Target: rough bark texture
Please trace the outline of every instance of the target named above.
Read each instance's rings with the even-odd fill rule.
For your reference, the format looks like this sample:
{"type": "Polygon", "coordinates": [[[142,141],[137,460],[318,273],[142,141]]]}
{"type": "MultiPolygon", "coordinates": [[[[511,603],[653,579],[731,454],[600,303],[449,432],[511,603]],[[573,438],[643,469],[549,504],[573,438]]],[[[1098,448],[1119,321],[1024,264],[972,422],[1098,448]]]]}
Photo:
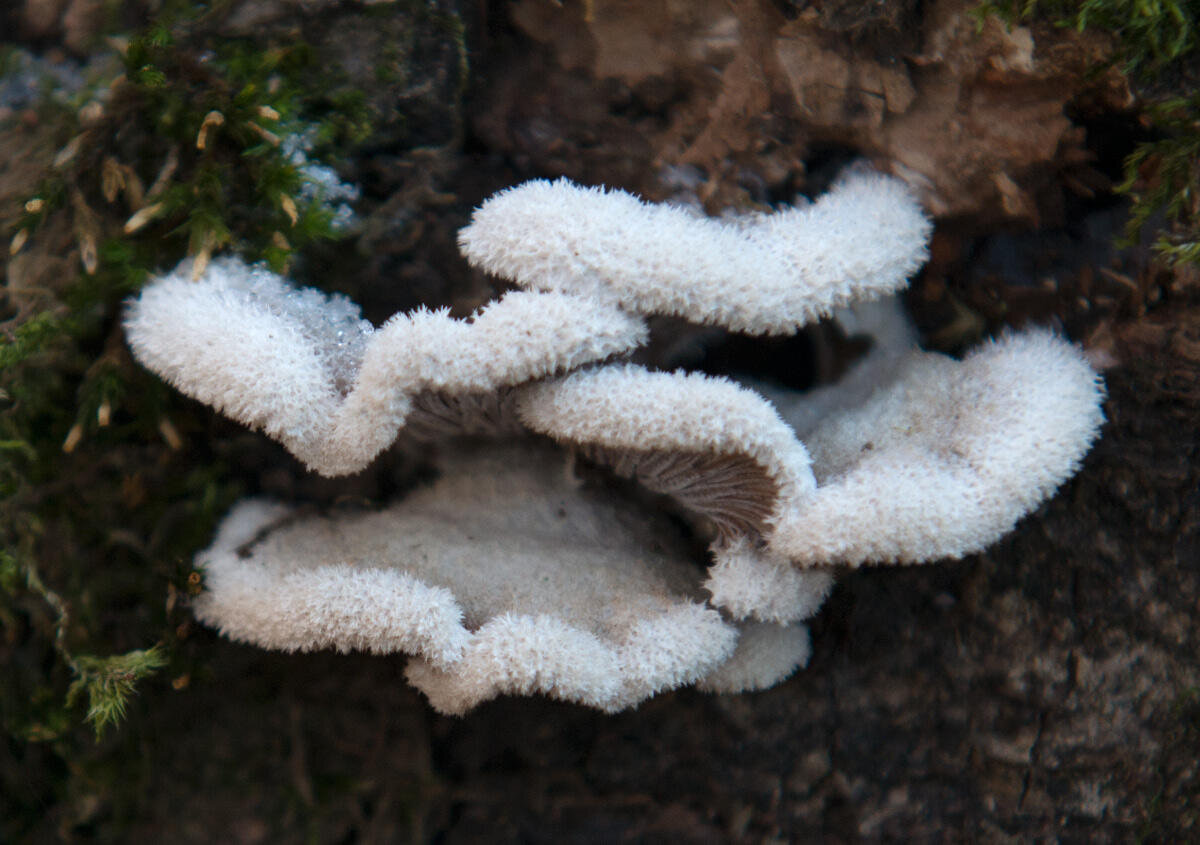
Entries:
{"type": "MultiPolygon", "coordinates": [[[[990,551],[955,563],[845,573],[814,625],[812,664],[775,690],[733,697],[676,692],[614,717],[538,699],[494,701],[461,718],[437,717],[403,681],[404,657],[269,654],[193,628],[187,645],[205,669],[178,691],[163,682],[146,684],[121,731],[66,765],[49,744],[9,742],[0,754],[11,805],[45,808],[32,837],[251,842],[314,841],[566,842],[1183,840],[1200,836],[1200,294],[1196,278],[1155,268],[1142,252],[1113,250],[1123,207],[1105,193],[1134,132],[1127,124],[1128,95],[1115,73],[1089,73],[1105,42],[1069,31],[975,27],[962,0],[927,3],[631,2],[529,0],[444,10],[466,22],[473,76],[461,111],[453,107],[457,56],[445,31],[405,32],[384,6],[281,1],[244,4],[230,31],[268,39],[298,27],[363,84],[376,107],[410,117],[380,124],[373,142],[351,164],[369,208],[358,256],[316,255],[308,272],[345,271],[374,320],[419,302],[470,308],[493,293],[455,254],[454,233],[483,195],[523,178],[560,175],[637,190],[649,197],[695,196],[714,210],[774,202],[820,187],[842,161],[863,155],[914,180],[940,221],[929,265],[908,300],[930,346],[952,350],[1024,319],[1057,322],[1106,366],[1108,425],[1080,475],[990,551]],[[399,38],[420,72],[385,84],[371,70],[399,38]]],[[[275,448],[241,436],[229,452],[250,488],[332,498],[388,486],[359,478],[338,491],[309,480],[275,448]]],[[[709,368],[824,370],[812,361],[845,354],[823,334],[745,354],[743,341],[701,333],[709,368]]],[[[86,50],[85,2],[27,1],[18,22],[24,37],[86,50]]]]}

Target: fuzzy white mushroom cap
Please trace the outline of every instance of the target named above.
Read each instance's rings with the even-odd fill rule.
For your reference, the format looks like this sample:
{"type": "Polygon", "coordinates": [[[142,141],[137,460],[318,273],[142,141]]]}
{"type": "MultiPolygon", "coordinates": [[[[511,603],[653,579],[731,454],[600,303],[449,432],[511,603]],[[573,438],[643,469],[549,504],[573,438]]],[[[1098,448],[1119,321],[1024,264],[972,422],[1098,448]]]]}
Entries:
{"type": "Polygon", "coordinates": [[[485,201],[459,239],[470,261],[522,285],[463,321],[427,309],[395,316],[376,330],[345,297],[297,289],[273,274],[229,258],[214,260],[195,283],[188,262],[146,288],[125,314],[134,356],[179,389],[271,435],[317,472],[330,475],[359,471],[411,422],[418,437],[447,424],[462,430],[545,435],[698,513],[712,543],[708,580],[664,519],[580,484],[547,452],[522,443],[451,456],[437,481],[383,510],[316,516],[275,504],[249,500],[230,513],[211,548],[198,557],[208,579],[196,615],[233,638],[285,650],[328,648],[411,653],[407,676],[441,712],[459,713],[497,695],[538,693],[614,711],[681,684],[731,692],[773,685],[808,660],[810,645],[804,625],[831,589],[830,565],[922,561],[974,552],[996,540],[1075,472],[1103,422],[1100,381],[1077,348],[1045,330],[1007,336],[958,360],[908,350],[915,335],[894,303],[869,303],[899,288],[923,261],[930,224],[902,182],[854,169],[813,205],[719,221],[564,181],[527,183],[485,201]],[[607,362],[647,341],[646,314],[667,314],[753,333],[785,333],[851,302],[859,307],[841,316],[881,341],[842,381],[800,397],[773,390],[776,404],[732,380],[607,362]]]}
{"type": "Polygon", "coordinates": [[[565,473],[565,465],[544,450],[507,447],[450,459],[440,479],[383,511],[303,518],[291,509],[254,501],[242,504],[226,519],[213,546],[197,558],[206,573],[206,591],[196,603],[197,617],[233,638],[287,651],[329,648],[411,653],[420,659],[410,665],[409,677],[441,712],[458,713],[497,695],[540,693],[609,710],[622,709],[658,692],[702,679],[732,656],[738,630],[702,603],[701,571],[689,558],[665,521],[579,487],[565,473]]]}
{"type": "Polygon", "coordinates": [[[300,531],[280,536],[281,529],[298,524],[294,508],[257,498],[241,501],[222,522],[212,546],[198,556],[195,563],[205,571],[207,589],[195,602],[196,617],[233,639],[283,651],[305,651],[329,648],[344,652],[353,651],[422,653],[439,662],[458,661],[469,641],[461,608],[450,589],[425,583],[397,566],[361,566],[353,553],[314,561],[311,555],[329,551],[331,527],[324,521],[304,522],[300,531]]]}
{"type": "Polygon", "coordinates": [[[648,204],[623,191],[580,187],[564,179],[531,181],[501,192],[485,201],[459,235],[460,250],[474,264],[529,289],[562,291],[617,302],[628,311],[644,314],[666,314],[755,334],[790,333],[853,300],[873,299],[906,286],[908,278],[925,262],[931,225],[910,190],[899,180],[854,167],[816,202],[768,214],[757,214],[722,220],[703,217],[681,207],[648,204]]]}
{"type": "Polygon", "coordinates": [[[1047,330],[1008,335],[977,348],[961,362],[933,353],[912,352],[891,383],[878,389],[859,407],[829,415],[806,436],[818,483],[816,493],[799,507],[781,514],[769,544],[771,552],[805,565],[913,562],[966,555],[994,543],[1076,471],[1103,424],[1101,381],[1078,348],[1047,330]]]}
{"type": "MultiPolygon", "coordinates": [[[[765,485],[743,466],[724,489],[698,473],[675,495],[695,510],[749,534],[760,532],[767,543],[757,576],[733,577],[749,573],[745,543],[716,547],[713,580],[718,604],[741,616],[780,621],[770,602],[783,599],[764,585],[782,586],[765,560],[787,560],[804,566],[925,561],[977,552],[1002,536],[1076,471],[1103,423],[1101,382],[1078,348],[1047,331],[1033,331],[986,344],[960,362],[939,354],[913,352],[896,365],[869,360],[842,383],[822,390],[810,407],[798,398],[789,407],[809,431],[804,444],[763,397],[730,381],[695,374],[655,373],[630,365],[586,369],[526,388],[518,398],[517,409],[527,427],[567,443],[607,448],[599,457],[633,476],[663,464],[662,454],[700,456],[742,457],[769,481],[765,485]],[[755,578],[761,578],[763,588],[751,599],[755,578]]],[[[643,473],[650,488],[670,493],[653,471],[643,473]]],[[[683,464],[677,456],[667,469],[683,464]]]]}
{"type": "Polygon", "coordinates": [[[147,286],[128,307],[124,322],[130,346],[138,360],[186,394],[274,437],[311,468],[327,476],[356,472],[396,439],[417,393],[489,391],[562,372],[634,348],[645,340],[646,328],[640,319],[568,294],[513,292],[486,306],[469,320],[455,320],[443,311],[420,310],[395,316],[377,330],[360,318],[358,307],[344,297],[296,288],[263,267],[251,267],[232,257],[214,260],[196,282],[190,279],[190,261],[147,286]]]}
{"type": "MultiPolygon", "coordinates": [[[[815,485],[806,449],[770,404],[756,393],[729,380],[698,374],[652,372],[634,365],[615,365],[582,370],[526,388],[518,398],[517,409],[527,427],[566,443],[596,445],[618,450],[742,456],[757,464],[770,481],[755,492],[744,482],[713,502],[716,509],[727,510],[746,504],[765,508],[764,516],[781,507],[794,507],[813,493],[815,485]]],[[[720,512],[708,514],[720,518],[720,512]]]]}
{"type": "Polygon", "coordinates": [[[719,546],[713,550],[714,560],[704,586],[712,595],[711,602],[737,620],[751,619],[784,625],[808,619],[818,611],[833,588],[833,576],[828,570],[798,569],[788,560],[770,556],[754,548],[747,539],[742,538],[727,546],[719,546]]]}

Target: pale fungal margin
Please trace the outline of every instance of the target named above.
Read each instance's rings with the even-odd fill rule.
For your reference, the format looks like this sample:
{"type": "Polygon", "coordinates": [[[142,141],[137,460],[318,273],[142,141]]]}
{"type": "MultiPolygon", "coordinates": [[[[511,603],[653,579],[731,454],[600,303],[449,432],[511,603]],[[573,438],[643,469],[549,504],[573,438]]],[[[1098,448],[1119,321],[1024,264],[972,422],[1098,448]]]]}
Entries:
{"type": "Polygon", "coordinates": [[[874,391],[861,405],[823,419],[806,436],[818,482],[817,494],[798,508],[780,514],[769,545],[772,553],[802,565],[919,562],[977,552],[999,539],[1076,472],[1104,422],[1102,383],[1079,349],[1046,330],[1005,336],[975,349],[961,362],[933,353],[911,352],[890,382],[874,391]]]}
{"type": "Polygon", "coordinates": [[[581,488],[566,477],[563,455],[541,449],[509,446],[448,459],[440,479],[383,511],[291,520],[289,508],[253,500],[240,504],[225,522],[213,546],[197,558],[205,570],[207,590],[197,603],[197,617],[234,639],[287,650],[327,648],[415,654],[408,676],[441,712],[458,713],[497,695],[541,693],[610,710],[624,708],[660,691],[701,680],[732,657],[738,630],[704,605],[698,570],[663,521],[581,488]]]}
{"type": "Polygon", "coordinates": [[[887,299],[923,261],[930,223],[899,181],[856,169],[810,206],[722,221],[566,183],[531,182],[487,200],[459,241],[470,261],[521,285],[464,321],[422,309],[374,328],[345,297],[296,288],[272,273],[229,259],[214,260],[195,283],[187,263],[148,286],[126,312],[128,339],[137,359],[185,392],[276,438],[309,467],[328,476],[356,472],[401,436],[414,443],[465,435],[491,440],[491,451],[438,448],[440,480],[379,511],[319,516],[255,500],[237,506],[199,562],[208,574],[196,615],[234,639],[287,650],[352,649],[412,654],[406,675],[441,712],[460,713],[496,695],[538,693],[614,711],[680,685],[730,693],[772,686],[809,660],[810,645],[805,625],[831,591],[830,565],[922,561],[967,554],[994,542],[1075,472],[1103,423],[1101,382],[1075,346],[1044,330],[1006,336],[958,360],[913,350],[915,334],[896,302],[887,299]],[[838,382],[801,395],[694,373],[658,372],[620,360],[648,340],[647,315],[667,314],[753,333],[785,333],[847,304],[836,319],[875,340],[874,349],[838,382]],[[706,576],[647,498],[635,509],[610,484],[599,494],[533,441],[536,434],[682,505],[712,556],[706,576]]]}
{"type": "Polygon", "coordinates": [[[874,299],[902,288],[926,260],[931,223],[904,182],[855,166],[813,203],[766,214],[752,214],[724,220],[703,217],[685,208],[645,203],[629,193],[580,187],[568,181],[532,181],[498,193],[484,203],[458,237],[461,250],[471,263],[529,289],[567,292],[614,302],[635,313],[667,314],[756,334],[788,334],[852,301],[874,299]]]}
{"type": "MultiPolygon", "coordinates": [[[[771,485],[743,485],[739,491],[747,499],[739,503],[746,511],[757,505],[773,516],[776,509],[794,507],[811,495],[815,485],[807,451],[772,406],[758,394],[726,379],[696,374],[652,372],[634,365],[614,365],[583,370],[526,388],[519,397],[517,407],[522,420],[531,429],[563,442],[621,450],[689,455],[743,456],[763,468],[771,485]],[[761,489],[771,498],[756,501],[752,497],[761,489]]],[[[730,503],[728,495],[714,500],[717,507],[730,503]]],[[[705,514],[721,520],[723,513],[714,510],[705,514]]]]}
{"type": "MultiPolygon", "coordinates": [[[[750,526],[741,533],[752,536],[756,527],[744,515],[766,512],[761,531],[768,557],[804,566],[921,561],[966,555],[996,541],[1075,472],[1103,423],[1100,381],[1077,348],[1048,332],[1034,331],[986,344],[960,362],[939,354],[912,352],[898,367],[875,370],[885,381],[868,390],[857,372],[848,373],[849,404],[838,403],[827,393],[821,399],[839,410],[815,421],[799,401],[791,410],[813,427],[803,443],[763,397],[730,381],[696,374],[655,373],[626,364],[587,369],[523,389],[516,403],[526,426],[566,443],[602,447],[600,454],[621,469],[636,455],[631,476],[656,453],[734,459],[740,457],[759,466],[772,485],[743,470],[737,496],[719,489],[705,498],[691,491],[684,501],[722,526],[750,526]]],[[[732,538],[724,531],[713,549],[720,564],[723,544],[732,538]]],[[[664,489],[656,475],[647,486],[664,489]]]]}
{"type": "Polygon", "coordinates": [[[410,411],[415,395],[430,391],[449,393],[491,392],[609,357],[641,345],[647,333],[643,321],[616,309],[596,308],[572,294],[511,292],[466,320],[451,319],[445,311],[398,314],[377,330],[360,317],[358,307],[344,297],[294,287],[266,269],[249,267],[231,257],[214,260],[196,281],[191,280],[190,261],[148,286],[127,310],[124,327],[136,358],[183,392],[275,438],[312,469],[326,476],[358,472],[395,440],[410,411]]]}
{"type": "Polygon", "coordinates": [[[748,539],[742,538],[727,546],[718,545],[713,550],[714,563],[710,568],[704,587],[711,595],[713,604],[727,612],[734,619],[743,620],[750,619],[784,625],[808,619],[817,612],[833,588],[833,577],[830,571],[823,569],[802,570],[795,567],[787,560],[771,556],[753,548],[748,539]]]}

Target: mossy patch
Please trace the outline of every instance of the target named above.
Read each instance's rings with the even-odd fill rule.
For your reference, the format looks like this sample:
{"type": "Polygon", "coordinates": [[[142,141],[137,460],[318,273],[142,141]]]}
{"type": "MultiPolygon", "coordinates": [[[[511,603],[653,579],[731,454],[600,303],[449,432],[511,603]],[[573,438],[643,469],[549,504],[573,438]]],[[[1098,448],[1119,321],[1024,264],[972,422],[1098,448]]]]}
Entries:
{"type": "Polygon", "coordinates": [[[1194,94],[1196,49],[1200,46],[1200,5],[1188,0],[986,0],[975,9],[980,22],[989,15],[998,15],[1009,23],[1040,21],[1081,30],[1096,30],[1111,33],[1116,43],[1115,60],[1143,97],[1143,120],[1152,139],[1138,145],[1125,162],[1125,179],[1116,189],[1131,199],[1130,222],[1125,236],[1130,243],[1148,237],[1167,266],[1200,265],[1200,95],[1194,94]]]}
{"type": "Polygon", "coordinates": [[[139,683],[166,670],[177,683],[193,671],[183,645],[191,626],[184,599],[201,587],[190,560],[240,490],[223,461],[221,436],[197,427],[215,424],[189,415],[187,403],[133,363],[123,343],[120,306],[152,274],[190,255],[199,265],[223,248],[283,270],[311,243],[342,236],[332,206],[314,189],[311,164],[363,141],[372,125],[360,95],[344,89],[304,42],[279,44],[217,38],[200,17],[179,13],[137,34],[112,37],[113,59],[80,90],[41,102],[9,121],[0,143],[14,148],[51,144],[55,152],[0,183],[0,233],[9,250],[0,320],[0,658],[10,669],[0,694],[0,718],[9,737],[62,744],[82,741],[76,728],[86,720],[98,735],[120,722],[139,683]]]}

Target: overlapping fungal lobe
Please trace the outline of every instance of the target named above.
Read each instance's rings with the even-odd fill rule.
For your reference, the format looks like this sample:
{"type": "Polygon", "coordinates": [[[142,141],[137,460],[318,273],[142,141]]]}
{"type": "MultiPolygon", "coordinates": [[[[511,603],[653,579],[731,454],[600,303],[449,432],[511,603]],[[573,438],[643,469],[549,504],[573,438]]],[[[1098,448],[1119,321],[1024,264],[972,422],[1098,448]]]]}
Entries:
{"type": "Polygon", "coordinates": [[[262,501],[245,501],[226,519],[213,546],[197,558],[205,571],[206,591],[196,605],[197,617],[235,639],[284,650],[335,649],[411,653],[408,677],[441,712],[460,713],[496,695],[539,693],[608,710],[622,709],[660,691],[705,680],[714,689],[753,688],[777,682],[808,658],[807,634],[797,628],[766,633],[755,628],[745,648],[738,649],[739,627],[703,603],[702,573],[683,548],[676,530],[661,517],[631,508],[609,494],[596,494],[568,478],[562,454],[524,445],[461,453],[446,460],[439,480],[381,511],[314,516],[262,501]],[[750,661],[745,667],[729,666],[730,659],[750,661]]]}
{"type": "Polygon", "coordinates": [[[750,620],[782,626],[807,619],[816,614],[833,588],[834,578],[829,569],[800,569],[788,560],[769,553],[749,538],[743,537],[731,542],[719,542],[713,546],[713,558],[704,587],[711,594],[711,603],[720,608],[733,619],[750,620]]]}
{"type": "Polygon", "coordinates": [[[610,307],[597,307],[571,294],[513,291],[466,320],[455,320],[443,311],[399,314],[377,329],[361,318],[357,306],[344,297],[296,288],[264,268],[248,266],[232,257],[213,261],[199,279],[191,281],[190,261],[147,286],[127,310],[124,327],[135,358],[183,392],[277,439],[309,467],[326,476],[358,472],[395,440],[417,399],[426,393],[447,395],[486,394],[603,359],[641,345],[647,329],[640,319],[610,307]]]}
{"type": "Polygon", "coordinates": [[[772,553],[803,565],[919,562],[974,553],[997,541],[1076,472],[1103,424],[1103,385],[1079,348],[1048,331],[1038,330],[1008,335],[977,348],[960,361],[935,353],[911,352],[863,402],[821,419],[805,436],[817,482],[816,493],[798,507],[779,512],[768,545],[772,553]]]}
{"type": "MultiPolygon", "coordinates": [[[[587,369],[525,389],[518,398],[518,412],[528,427],[570,445],[657,491],[668,493],[717,524],[712,590],[720,607],[739,607],[748,588],[730,581],[733,573],[750,573],[749,554],[762,559],[744,585],[777,582],[776,565],[788,562],[802,566],[925,561],[975,552],[996,541],[1076,471],[1103,423],[1101,382],[1078,348],[1047,331],[1031,331],[986,344],[959,361],[934,353],[910,352],[895,365],[872,359],[840,385],[824,389],[809,408],[800,396],[785,404],[806,430],[804,443],[763,397],[730,381],[696,374],[656,373],[629,365],[587,369]]],[[[775,612],[756,610],[742,613],[769,620],[775,612]]]]}
{"type": "Polygon", "coordinates": [[[851,301],[877,298],[902,288],[926,259],[931,224],[911,192],[901,181],[866,169],[852,168],[815,202],[771,213],[720,219],[708,218],[681,207],[649,204],[623,191],[580,187],[564,179],[553,182],[534,180],[501,192],[484,202],[458,237],[461,251],[474,265],[532,290],[556,290],[614,302],[634,313],[674,315],[699,324],[714,324],[753,334],[788,334],[851,301]]]}
{"type": "Polygon", "coordinates": [[[538,693],[614,711],[681,684],[729,692],[772,686],[808,660],[809,642],[804,624],[831,590],[830,565],[922,561],[973,552],[996,540],[1075,472],[1102,424],[1102,386],[1078,349],[1050,332],[1014,333],[958,360],[911,350],[914,334],[895,302],[858,303],[853,320],[878,343],[840,382],[802,395],[771,389],[772,401],[731,379],[651,369],[610,360],[646,342],[645,314],[670,314],[753,333],[786,333],[850,300],[875,300],[903,285],[923,259],[930,224],[902,183],[854,170],[811,206],[722,222],[561,181],[528,183],[486,201],[459,241],[472,262],[522,285],[465,321],[427,310],[397,315],[376,330],[347,299],[294,288],[277,276],[230,259],[216,260],[195,283],[186,264],[147,287],[126,313],[127,336],[137,359],[185,392],[276,438],[310,467],[328,476],[358,471],[402,432],[425,441],[458,432],[491,437],[490,448],[456,452],[443,445],[438,481],[381,510],[319,514],[254,500],[238,505],[199,562],[207,573],[196,615],[235,639],[284,650],[335,648],[411,654],[407,675],[439,711],[458,714],[496,695],[538,693]],[[600,492],[568,477],[561,452],[532,444],[532,432],[682,504],[710,545],[708,562],[693,561],[667,519],[610,489],[600,492]]]}
{"type": "Polygon", "coordinates": [[[653,490],[675,496],[685,505],[713,520],[724,539],[763,533],[777,510],[807,498],[816,486],[807,452],[772,406],[758,394],[727,379],[697,374],[654,372],[632,364],[584,369],[525,388],[517,398],[517,411],[527,427],[580,450],[653,490]]]}

